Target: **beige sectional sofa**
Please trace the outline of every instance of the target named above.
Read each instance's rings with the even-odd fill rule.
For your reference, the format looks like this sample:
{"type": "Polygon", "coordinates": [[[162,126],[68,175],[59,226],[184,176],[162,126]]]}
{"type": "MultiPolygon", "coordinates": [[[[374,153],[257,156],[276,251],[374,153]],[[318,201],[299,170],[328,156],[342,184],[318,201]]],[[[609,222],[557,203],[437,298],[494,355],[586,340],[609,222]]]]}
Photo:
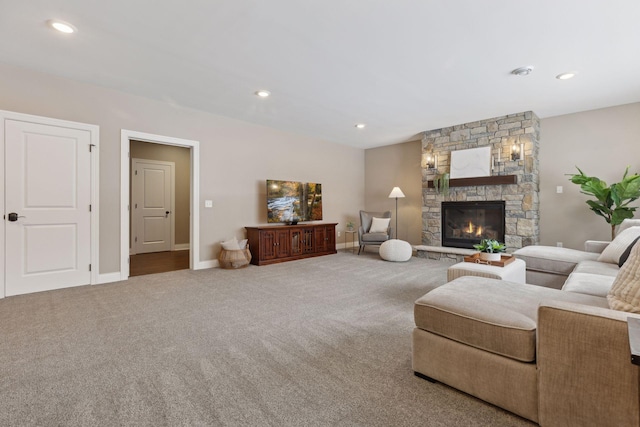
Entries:
{"type": "MultiPolygon", "coordinates": [[[[607,294],[618,272],[618,264],[596,261],[601,256],[595,252],[556,248],[532,247],[515,254],[527,262],[527,279],[535,280],[538,284],[519,284],[493,279],[474,277],[461,277],[433,290],[415,302],[414,313],[416,326],[413,332],[413,369],[417,375],[444,383],[545,426],[640,426],[640,375],[638,366],[631,364],[626,317],[639,315],[610,309],[607,294]]],[[[606,248],[606,244],[590,242],[586,247],[590,250],[606,248]]]]}

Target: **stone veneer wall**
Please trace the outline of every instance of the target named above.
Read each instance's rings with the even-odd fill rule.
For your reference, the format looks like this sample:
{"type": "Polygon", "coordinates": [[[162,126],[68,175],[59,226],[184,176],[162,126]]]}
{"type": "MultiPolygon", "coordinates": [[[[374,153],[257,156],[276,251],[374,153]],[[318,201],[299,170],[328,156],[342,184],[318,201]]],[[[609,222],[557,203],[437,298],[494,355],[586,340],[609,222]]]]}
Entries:
{"type": "Polygon", "coordinates": [[[540,120],[534,113],[529,111],[521,113],[453,126],[425,132],[422,141],[423,158],[428,151],[437,156],[438,171],[426,169],[423,162],[422,176],[423,190],[423,205],[422,212],[423,222],[422,241],[424,245],[441,246],[441,202],[445,200],[450,201],[480,201],[505,200],[505,243],[509,252],[528,245],[538,244],[539,238],[539,172],[538,161],[540,130],[540,120]],[[451,187],[447,197],[426,186],[438,174],[449,172],[451,151],[492,145],[492,156],[496,158],[501,147],[501,158],[495,165],[492,175],[516,175],[518,184],[457,187],[451,187]],[[511,147],[514,142],[524,144],[524,159],[517,161],[511,161],[511,147]]]}

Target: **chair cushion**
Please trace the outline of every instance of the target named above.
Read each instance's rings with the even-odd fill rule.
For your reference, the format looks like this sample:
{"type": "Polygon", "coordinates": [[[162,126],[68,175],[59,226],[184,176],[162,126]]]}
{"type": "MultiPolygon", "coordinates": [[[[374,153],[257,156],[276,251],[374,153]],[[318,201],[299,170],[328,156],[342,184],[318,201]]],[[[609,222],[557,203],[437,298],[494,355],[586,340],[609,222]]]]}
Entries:
{"type": "Polygon", "coordinates": [[[417,327],[441,336],[460,342],[473,347],[524,362],[535,362],[537,315],[539,304],[545,300],[556,300],[579,303],[599,307],[608,308],[607,299],[532,285],[520,284],[493,279],[464,276],[431,291],[416,301],[414,307],[415,322],[417,327]]]}
{"type": "Polygon", "coordinates": [[[362,235],[362,240],[365,242],[370,242],[368,243],[376,242],[381,243],[389,239],[389,236],[385,233],[366,233],[362,235]]]}
{"type": "Polygon", "coordinates": [[[633,248],[628,259],[621,268],[607,296],[610,308],[617,310],[635,313],[640,313],[640,244],[636,244],[633,248]]]}
{"type": "Polygon", "coordinates": [[[621,256],[627,248],[640,234],[640,226],[636,226],[627,228],[617,234],[613,241],[605,248],[598,258],[598,261],[618,264],[621,256]]]}

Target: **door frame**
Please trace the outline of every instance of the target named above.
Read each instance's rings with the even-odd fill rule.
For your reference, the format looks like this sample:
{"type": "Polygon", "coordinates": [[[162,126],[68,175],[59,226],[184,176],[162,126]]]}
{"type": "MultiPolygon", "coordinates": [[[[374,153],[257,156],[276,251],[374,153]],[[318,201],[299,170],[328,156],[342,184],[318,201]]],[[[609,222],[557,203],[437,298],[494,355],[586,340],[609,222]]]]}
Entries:
{"type": "MultiPolygon", "coordinates": [[[[89,132],[92,156],[91,157],[91,173],[90,198],[91,202],[90,223],[90,253],[91,266],[90,285],[98,284],[99,270],[99,154],[100,150],[99,139],[99,126],[95,125],[15,112],[0,110],[0,187],[4,194],[5,188],[5,151],[6,147],[5,136],[5,120],[11,120],[24,121],[39,124],[83,130],[89,132]]],[[[3,217],[3,224],[0,231],[0,262],[3,272],[0,276],[0,298],[5,298],[6,275],[5,275],[6,221],[3,217]]],[[[4,216],[6,212],[5,195],[0,198],[0,210],[4,216]]]]}
{"type": "MultiPolygon", "coordinates": [[[[175,195],[175,162],[136,158],[132,158],[130,165],[130,180],[133,180],[133,169],[134,171],[136,161],[161,165],[170,166],[171,175],[170,178],[170,189],[171,193],[170,208],[171,215],[170,220],[170,250],[175,251],[175,195]]],[[[136,235],[137,227],[134,218],[133,211],[130,211],[131,239],[136,235]]],[[[137,252],[134,243],[134,241],[130,240],[130,255],[135,255],[137,252]]],[[[134,201],[133,197],[134,191],[134,184],[131,188],[132,194],[132,202],[134,201]]]]}
{"type": "Polygon", "coordinates": [[[120,204],[121,208],[120,223],[120,280],[127,280],[129,276],[129,240],[130,233],[129,226],[130,208],[129,204],[130,172],[130,141],[134,140],[152,143],[177,146],[190,148],[190,196],[191,200],[190,211],[190,259],[189,263],[190,269],[195,270],[209,267],[200,261],[199,218],[200,214],[199,209],[200,180],[199,168],[200,162],[199,141],[191,140],[121,129],[121,197],[120,204]]]}

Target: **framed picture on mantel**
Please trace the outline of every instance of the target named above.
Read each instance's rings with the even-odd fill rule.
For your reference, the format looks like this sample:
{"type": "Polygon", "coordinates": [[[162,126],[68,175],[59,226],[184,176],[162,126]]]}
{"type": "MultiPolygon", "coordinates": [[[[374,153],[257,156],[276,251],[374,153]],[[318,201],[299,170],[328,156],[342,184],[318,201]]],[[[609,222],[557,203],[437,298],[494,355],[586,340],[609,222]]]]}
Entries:
{"type": "Polygon", "coordinates": [[[481,177],[491,175],[491,146],[452,151],[451,156],[450,179],[462,178],[481,177]]]}

